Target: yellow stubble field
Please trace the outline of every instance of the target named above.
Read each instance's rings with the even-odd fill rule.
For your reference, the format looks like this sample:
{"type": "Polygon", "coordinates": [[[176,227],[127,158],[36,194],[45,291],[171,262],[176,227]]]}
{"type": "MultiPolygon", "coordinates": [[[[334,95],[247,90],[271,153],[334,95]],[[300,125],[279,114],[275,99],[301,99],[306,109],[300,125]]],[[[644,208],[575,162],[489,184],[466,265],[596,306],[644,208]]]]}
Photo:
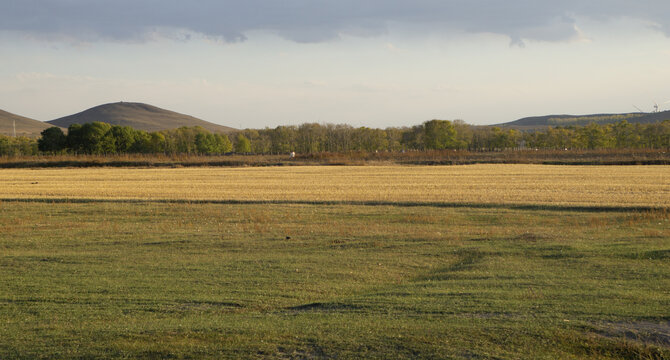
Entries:
{"type": "Polygon", "coordinates": [[[670,166],[561,166],[504,164],[500,165],[428,166],[320,166],[225,168],[112,168],[6,169],[0,170],[0,199],[106,199],[244,201],[350,201],[432,203],[447,203],[629,206],[670,206],[670,166]]]}

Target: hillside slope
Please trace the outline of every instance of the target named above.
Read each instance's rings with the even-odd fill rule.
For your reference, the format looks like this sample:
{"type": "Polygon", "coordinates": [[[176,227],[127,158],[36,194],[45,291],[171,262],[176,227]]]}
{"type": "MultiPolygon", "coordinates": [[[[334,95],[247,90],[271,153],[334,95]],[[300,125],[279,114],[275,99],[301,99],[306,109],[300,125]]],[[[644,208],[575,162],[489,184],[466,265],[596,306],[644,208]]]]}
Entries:
{"type": "Polygon", "coordinates": [[[666,120],[670,120],[670,111],[664,111],[655,113],[635,113],[613,114],[572,115],[549,115],[523,118],[515,121],[493,125],[498,127],[511,128],[528,131],[535,130],[542,130],[548,127],[577,125],[582,126],[591,123],[603,124],[614,123],[624,120],[630,123],[652,123],[666,120]]]}
{"type": "Polygon", "coordinates": [[[54,125],[43,122],[14,114],[1,110],[0,111],[0,134],[8,136],[13,136],[14,130],[14,121],[16,125],[16,136],[39,137],[42,130],[54,126],[54,125]]]}
{"type": "Polygon", "coordinates": [[[200,126],[212,132],[229,132],[236,129],[208,122],[194,117],[163,109],[150,105],[141,103],[119,102],[97,106],[79,113],[53,120],[47,123],[66,128],[70,125],[75,123],[82,124],[96,121],[108,123],[113,125],[128,126],[140,130],[144,130],[150,132],[178,128],[184,126],[200,126]]]}

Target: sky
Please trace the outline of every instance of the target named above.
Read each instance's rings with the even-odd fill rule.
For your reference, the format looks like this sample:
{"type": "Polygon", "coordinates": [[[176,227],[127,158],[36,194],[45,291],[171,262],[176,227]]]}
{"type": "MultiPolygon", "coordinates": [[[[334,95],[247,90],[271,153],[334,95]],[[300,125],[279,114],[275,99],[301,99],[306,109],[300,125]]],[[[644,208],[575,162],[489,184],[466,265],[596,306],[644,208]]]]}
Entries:
{"type": "Polygon", "coordinates": [[[416,125],[431,119],[462,120],[472,124],[497,124],[528,116],[566,114],[618,113],[653,110],[655,102],[661,111],[670,109],[670,0],[653,0],[227,0],[0,0],[0,109],[46,122],[102,104],[121,101],[142,102],[235,128],[259,128],[317,122],[386,128],[416,125]]]}

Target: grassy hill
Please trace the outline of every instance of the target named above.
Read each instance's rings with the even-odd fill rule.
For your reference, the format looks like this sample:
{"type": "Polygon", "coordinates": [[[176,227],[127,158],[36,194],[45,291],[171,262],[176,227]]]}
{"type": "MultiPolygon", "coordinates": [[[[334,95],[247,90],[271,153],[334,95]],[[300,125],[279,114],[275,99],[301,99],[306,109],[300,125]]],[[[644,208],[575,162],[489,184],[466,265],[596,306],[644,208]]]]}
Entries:
{"type": "Polygon", "coordinates": [[[148,131],[157,131],[178,128],[184,126],[200,126],[212,132],[229,132],[236,129],[212,123],[190,116],[167,110],[143,103],[119,102],[97,106],[79,113],[50,121],[47,123],[66,128],[70,125],[76,123],[82,124],[96,121],[108,123],[114,125],[129,126],[136,129],[148,131]]]}
{"type": "Polygon", "coordinates": [[[603,124],[614,123],[624,120],[630,123],[652,123],[666,120],[670,120],[670,111],[653,113],[635,113],[613,114],[574,115],[551,115],[523,118],[515,121],[494,125],[506,128],[512,128],[525,131],[542,130],[550,126],[554,127],[559,126],[567,126],[576,125],[580,126],[587,125],[591,123],[603,124]]]}
{"type": "Polygon", "coordinates": [[[14,121],[16,125],[16,136],[38,137],[43,130],[54,125],[49,124],[44,122],[24,117],[1,110],[0,111],[0,134],[8,136],[13,136],[14,130],[14,121]]]}

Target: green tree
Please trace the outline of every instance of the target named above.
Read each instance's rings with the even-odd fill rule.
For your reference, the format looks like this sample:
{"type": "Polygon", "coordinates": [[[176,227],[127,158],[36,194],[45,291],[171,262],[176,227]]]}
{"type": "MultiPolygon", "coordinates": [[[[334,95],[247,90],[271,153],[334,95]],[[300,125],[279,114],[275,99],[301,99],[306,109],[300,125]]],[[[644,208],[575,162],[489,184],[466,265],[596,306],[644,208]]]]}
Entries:
{"type": "Polygon", "coordinates": [[[298,127],[296,141],[296,151],[300,153],[315,153],[323,151],[326,137],[326,132],[323,126],[316,123],[304,123],[298,127]]]}
{"type": "Polygon", "coordinates": [[[271,152],[278,154],[284,153],[288,153],[295,150],[295,140],[297,131],[294,126],[279,126],[274,129],[270,130],[271,152]]]}
{"type": "Polygon", "coordinates": [[[214,154],[216,145],[215,140],[213,134],[209,133],[198,133],[195,137],[195,143],[198,153],[203,154],[214,154]]]}
{"type": "Polygon", "coordinates": [[[106,123],[98,122],[93,122],[81,125],[77,124],[70,125],[68,129],[67,142],[68,148],[75,152],[80,152],[94,154],[112,153],[116,152],[116,147],[114,137],[110,131],[112,126],[106,123]]]}
{"type": "Polygon", "coordinates": [[[154,153],[162,153],[166,151],[166,139],[162,132],[151,132],[149,136],[145,143],[145,147],[147,150],[147,152],[154,153]]]}
{"type": "Polygon", "coordinates": [[[514,148],[518,146],[518,139],[521,137],[518,131],[513,129],[505,130],[501,129],[497,127],[492,128],[491,148],[499,150],[502,150],[514,148]]]}
{"type": "Polygon", "coordinates": [[[114,148],[115,152],[120,153],[126,153],[131,152],[133,146],[137,140],[137,136],[136,131],[132,128],[128,126],[123,126],[115,125],[110,128],[110,135],[114,144],[114,148]]]}
{"type": "MultiPolygon", "coordinates": [[[[155,152],[150,149],[149,144],[151,140],[151,135],[147,132],[143,130],[134,130],[134,142],[131,147],[129,151],[135,153],[148,153],[155,152]]],[[[164,151],[162,150],[158,151],[155,151],[156,153],[164,151]]]]}
{"type": "Polygon", "coordinates": [[[7,156],[35,155],[37,154],[38,148],[37,140],[21,136],[19,137],[12,137],[0,135],[0,155],[7,156]]]}
{"type": "Polygon", "coordinates": [[[11,138],[7,136],[0,134],[0,156],[3,156],[14,155],[10,153],[11,145],[11,138]]]}
{"type": "Polygon", "coordinates": [[[461,149],[468,149],[473,139],[473,133],[472,126],[468,124],[462,120],[454,120],[453,125],[456,132],[455,139],[455,144],[456,148],[461,149]]]}
{"type": "Polygon", "coordinates": [[[165,152],[176,154],[194,154],[198,152],[196,141],[197,134],[202,133],[208,133],[207,129],[197,126],[193,127],[181,127],[177,129],[167,130],[161,132],[165,139],[165,152]]]}
{"type": "Polygon", "coordinates": [[[237,135],[235,146],[235,152],[238,153],[242,154],[246,154],[251,152],[251,144],[248,138],[247,138],[242,134],[241,133],[237,135]]]}
{"type": "Polygon", "coordinates": [[[424,136],[425,132],[425,124],[417,125],[403,132],[402,138],[401,142],[404,148],[408,149],[419,150],[424,150],[425,148],[424,136]]]}
{"type": "Polygon", "coordinates": [[[388,128],[384,130],[387,136],[388,151],[399,151],[403,149],[402,140],[403,130],[398,128],[388,128]]]}
{"type": "Polygon", "coordinates": [[[215,134],[214,137],[215,138],[216,150],[217,153],[222,154],[228,153],[232,151],[232,144],[230,140],[226,134],[215,134]]]}
{"type": "Polygon", "coordinates": [[[247,129],[243,131],[244,136],[250,141],[251,145],[251,152],[258,154],[263,154],[271,152],[271,142],[269,134],[267,134],[265,130],[247,129]]]}
{"type": "Polygon", "coordinates": [[[366,127],[361,127],[353,130],[353,140],[352,142],[353,150],[370,152],[384,150],[388,149],[388,141],[386,131],[379,129],[373,129],[366,127]]]}
{"type": "Polygon", "coordinates": [[[574,129],[570,128],[556,128],[554,129],[550,128],[547,132],[547,147],[554,149],[568,149],[576,147],[579,142],[576,134],[574,129]]]}
{"type": "Polygon", "coordinates": [[[424,143],[426,149],[431,149],[438,150],[455,148],[457,147],[456,140],[456,132],[452,123],[447,120],[432,120],[424,123],[424,143]]]}
{"type": "Polygon", "coordinates": [[[83,152],[84,145],[83,144],[83,140],[82,125],[77,123],[69,125],[68,130],[66,137],[66,145],[69,150],[76,153],[83,152]]]}
{"type": "Polygon", "coordinates": [[[581,148],[592,149],[598,149],[607,148],[608,138],[605,127],[592,123],[579,129],[578,136],[580,142],[581,148]]]}
{"type": "Polygon", "coordinates": [[[649,148],[666,149],[670,149],[670,120],[666,120],[664,121],[651,124],[647,124],[642,130],[641,128],[642,134],[641,133],[642,138],[641,141],[645,147],[649,148]]]}
{"type": "Polygon", "coordinates": [[[93,154],[107,154],[116,152],[115,140],[111,131],[112,126],[107,123],[97,122],[93,122],[82,125],[82,138],[84,146],[84,150],[88,153],[93,154]]]}
{"type": "Polygon", "coordinates": [[[51,127],[46,129],[41,132],[41,136],[38,140],[38,147],[39,151],[51,153],[55,153],[63,151],[67,145],[67,139],[65,134],[60,127],[51,127]]]}

